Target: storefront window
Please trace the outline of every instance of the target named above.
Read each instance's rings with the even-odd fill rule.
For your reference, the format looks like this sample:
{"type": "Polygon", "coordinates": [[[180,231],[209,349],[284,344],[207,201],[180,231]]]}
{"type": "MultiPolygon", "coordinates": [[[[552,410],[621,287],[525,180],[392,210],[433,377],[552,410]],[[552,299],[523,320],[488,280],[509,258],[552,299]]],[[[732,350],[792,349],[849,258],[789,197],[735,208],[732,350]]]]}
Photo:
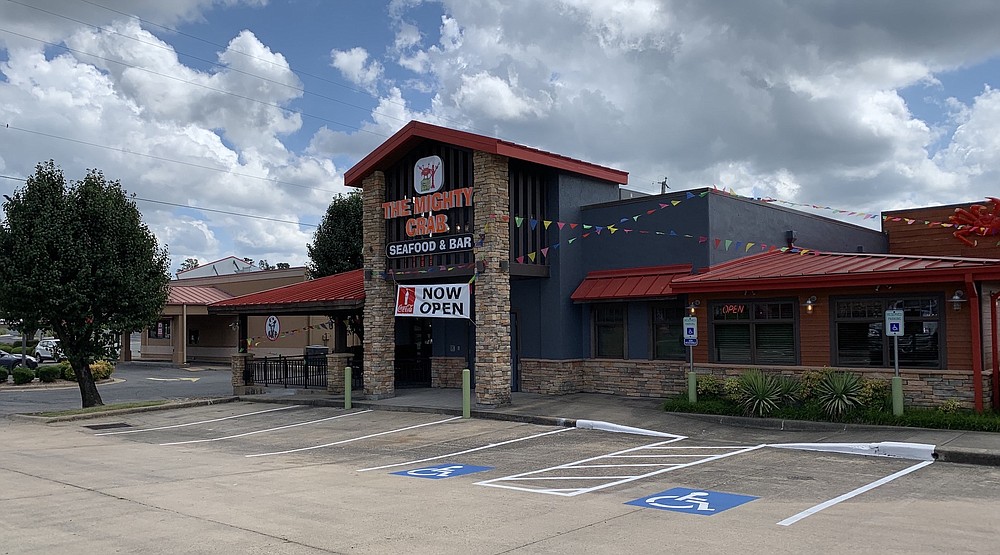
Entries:
{"type": "Polygon", "coordinates": [[[661,360],[685,360],[685,350],[683,343],[682,323],[684,315],[684,305],[679,300],[667,303],[657,304],[652,307],[652,336],[653,358],[661,360]]]}
{"type": "Polygon", "coordinates": [[[795,303],[790,301],[762,301],[758,302],[742,302],[716,303],[712,305],[712,329],[714,341],[714,361],[722,363],[765,364],[795,364],[797,360],[795,325],[795,303]]]}
{"type": "Polygon", "coordinates": [[[625,305],[614,304],[612,305],[595,305],[593,311],[595,358],[612,358],[621,359],[625,358],[625,305]]]}
{"type": "Polygon", "coordinates": [[[148,338],[153,339],[170,339],[170,319],[165,319],[159,321],[148,329],[148,338]]]}
{"type": "Polygon", "coordinates": [[[919,368],[941,368],[942,321],[940,311],[941,302],[939,298],[926,297],[902,299],[846,299],[834,300],[834,325],[835,365],[853,367],[893,367],[893,339],[884,336],[884,315],[886,310],[904,310],[904,335],[899,338],[899,364],[904,367],[919,368]]]}

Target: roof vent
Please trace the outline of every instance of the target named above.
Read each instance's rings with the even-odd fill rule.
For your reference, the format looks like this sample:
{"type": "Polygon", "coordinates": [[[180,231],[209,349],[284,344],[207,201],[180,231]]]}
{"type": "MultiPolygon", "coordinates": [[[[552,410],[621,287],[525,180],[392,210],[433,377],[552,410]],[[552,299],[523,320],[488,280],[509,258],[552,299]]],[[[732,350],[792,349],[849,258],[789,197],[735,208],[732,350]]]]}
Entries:
{"type": "Polygon", "coordinates": [[[797,239],[796,234],[794,230],[789,229],[785,232],[785,236],[788,248],[792,248],[797,239]]]}

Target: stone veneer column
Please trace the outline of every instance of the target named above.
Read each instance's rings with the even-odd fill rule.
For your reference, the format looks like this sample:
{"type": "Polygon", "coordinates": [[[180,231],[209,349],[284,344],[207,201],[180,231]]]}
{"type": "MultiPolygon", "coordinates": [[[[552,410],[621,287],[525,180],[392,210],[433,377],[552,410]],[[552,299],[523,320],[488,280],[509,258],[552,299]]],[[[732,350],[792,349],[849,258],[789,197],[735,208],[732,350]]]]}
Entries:
{"type": "Polygon", "coordinates": [[[474,188],[475,220],[478,231],[485,234],[484,244],[476,249],[476,261],[485,264],[485,271],[480,272],[475,285],[475,313],[476,323],[475,366],[476,400],[479,405],[498,406],[509,404],[511,399],[510,286],[509,260],[510,256],[510,242],[509,223],[505,220],[509,213],[509,193],[508,158],[479,151],[474,151],[474,188]]]}
{"type": "Polygon", "coordinates": [[[394,312],[395,290],[391,282],[385,280],[381,274],[386,271],[385,244],[385,222],[381,206],[385,199],[385,177],[383,172],[375,171],[363,180],[363,250],[365,277],[365,298],[363,314],[364,330],[364,392],[366,397],[372,399],[394,397],[394,357],[395,351],[394,312]]]}

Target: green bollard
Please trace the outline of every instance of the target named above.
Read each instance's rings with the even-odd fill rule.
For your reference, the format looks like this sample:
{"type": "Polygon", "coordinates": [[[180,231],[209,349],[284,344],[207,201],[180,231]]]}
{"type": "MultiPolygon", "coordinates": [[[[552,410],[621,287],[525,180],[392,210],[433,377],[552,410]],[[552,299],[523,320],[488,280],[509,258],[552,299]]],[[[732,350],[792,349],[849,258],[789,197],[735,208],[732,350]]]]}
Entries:
{"type": "Polygon", "coordinates": [[[352,409],[352,367],[346,366],[344,373],[344,409],[352,409]]]}
{"type": "Polygon", "coordinates": [[[898,375],[892,378],[891,386],[893,414],[899,416],[903,414],[903,396],[902,379],[898,375]]]}
{"type": "Polygon", "coordinates": [[[694,372],[688,372],[688,399],[690,403],[697,403],[697,374],[694,372]]]}
{"type": "Polygon", "coordinates": [[[468,420],[471,416],[471,374],[469,369],[463,369],[462,374],[462,417],[468,420]]]}

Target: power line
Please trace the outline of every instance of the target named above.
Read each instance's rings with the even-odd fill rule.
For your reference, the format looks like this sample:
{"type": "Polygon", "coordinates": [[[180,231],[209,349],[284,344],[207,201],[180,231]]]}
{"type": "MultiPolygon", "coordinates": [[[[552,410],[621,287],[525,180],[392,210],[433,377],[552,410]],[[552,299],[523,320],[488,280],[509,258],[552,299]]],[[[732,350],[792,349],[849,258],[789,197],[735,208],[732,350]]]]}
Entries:
{"type": "MultiPolygon", "coordinates": [[[[201,211],[262,220],[270,221],[280,223],[287,223],[301,226],[314,227],[318,228],[319,224],[313,224],[280,219],[250,214],[201,207],[151,199],[140,197],[133,195],[132,198],[137,201],[159,204],[201,211]]],[[[24,182],[28,179],[5,175],[0,175],[0,178],[24,182]]]]}
{"type": "Polygon", "coordinates": [[[235,172],[231,170],[198,164],[134,151],[119,147],[114,147],[77,139],[22,128],[8,124],[3,128],[41,136],[108,150],[121,153],[144,157],[155,160],[169,162],[229,174],[236,176],[260,180],[274,184],[278,184],[336,194],[341,192],[325,189],[254,175],[235,172]]]}

